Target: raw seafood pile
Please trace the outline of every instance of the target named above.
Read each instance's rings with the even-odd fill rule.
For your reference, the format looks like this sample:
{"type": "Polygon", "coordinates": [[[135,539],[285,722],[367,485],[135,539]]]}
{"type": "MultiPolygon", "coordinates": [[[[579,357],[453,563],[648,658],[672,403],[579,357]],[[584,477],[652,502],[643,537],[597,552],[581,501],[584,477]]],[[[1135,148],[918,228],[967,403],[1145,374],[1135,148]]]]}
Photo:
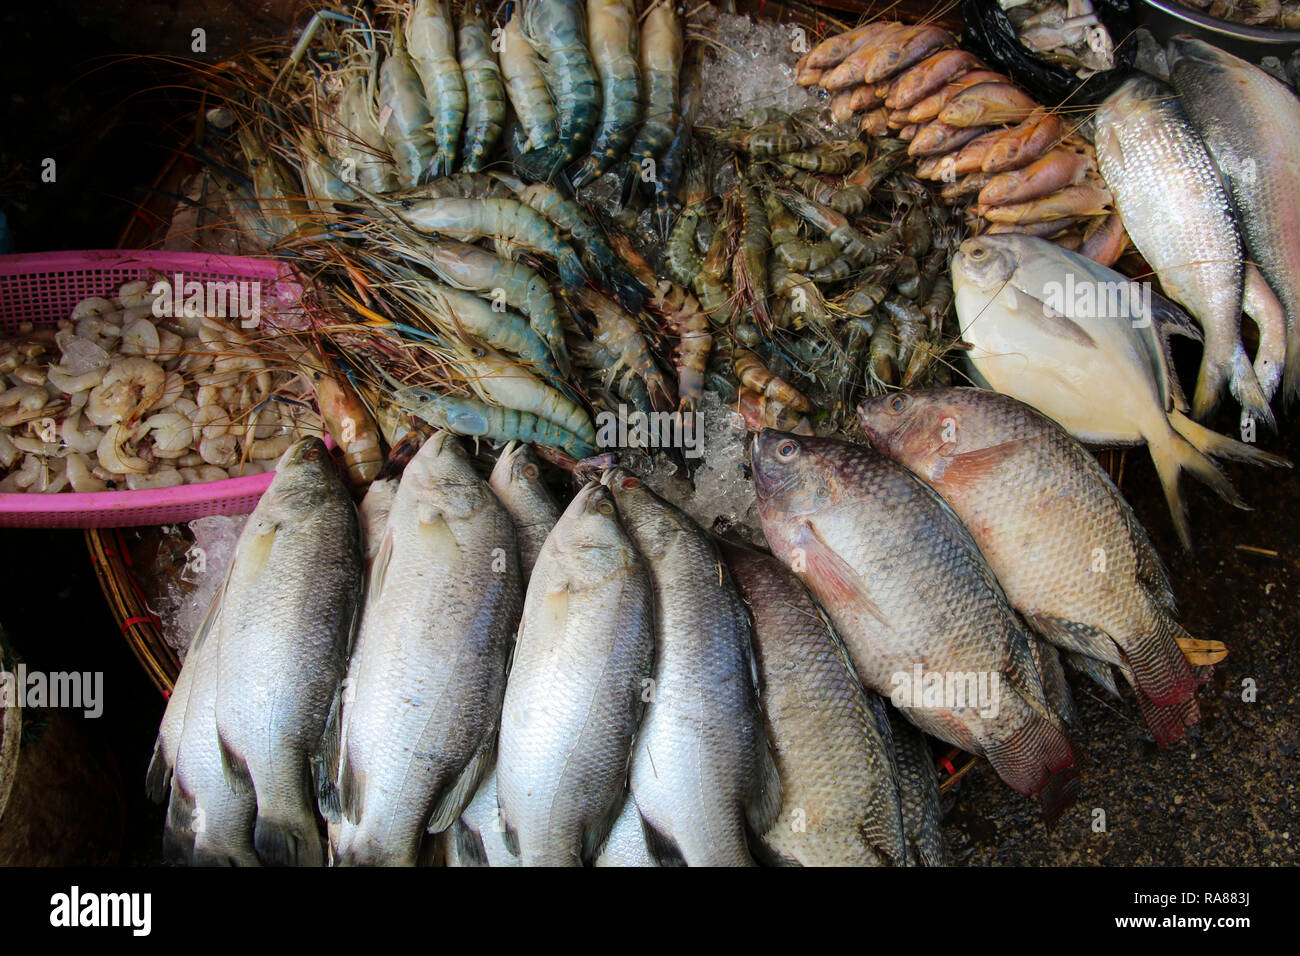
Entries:
{"type": "Polygon", "coordinates": [[[1177,0],[1181,5],[1227,21],[1274,29],[1300,30],[1300,5],[1292,0],[1177,0]]]}
{"type": "Polygon", "coordinates": [[[455,865],[749,865],[758,860],[786,865],[943,863],[934,763],[919,733],[861,685],[840,641],[800,583],[770,557],[719,542],[619,467],[582,487],[562,514],[539,479],[538,464],[526,450],[508,446],[485,481],[455,437],[441,430],[425,441],[397,480],[375,481],[357,516],[319,440],[307,438],[291,447],[242,535],[228,578],[192,646],[162,722],[148,782],[152,796],[170,801],[164,845],[169,861],[197,864],[321,864],[325,854],[314,817],[318,801],[336,865],[417,864],[443,855],[455,865]],[[300,675],[269,692],[267,673],[300,675]],[[371,569],[363,602],[360,581],[365,562],[371,569]]]}
{"type": "Polygon", "coordinates": [[[127,282],[113,298],[87,297],[54,327],[27,331],[0,343],[0,366],[10,385],[0,396],[0,491],[44,492],[163,488],[267,471],[300,434],[320,431],[320,420],[310,405],[311,389],[304,380],[281,371],[265,340],[240,330],[228,320],[185,308],[157,315],[149,282],[127,282]]]}
{"type": "Polygon", "coordinates": [[[798,83],[823,87],[831,96],[831,110],[841,121],[861,113],[860,129],[878,137],[891,130],[908,143],[908,154],[918,162],[916,176],[943,184],[942,195],[951,202],[973,203],[973,232],[1024,232],[1053,239],[1107,265],[1124,251],[1124,232],[1112,210],[1112,197],[1098,173],[1093,147],[1070,127],[1061,113],[1042,107],[1005,77],[988,69],[977,57],[956,47],[956,39],[942,27],[875,21],[823,41],[800,60],[798,83]]]}
{"type": "Polygon", "coordinates": [[[1023,45],[1049,61],[1059,63],[1069,68],[1082,80],[1115,67],[1114,42],[1106,28],[1100,21],[1090,0],[998,0],[998,4],[1006,13],[1023,45]]]}

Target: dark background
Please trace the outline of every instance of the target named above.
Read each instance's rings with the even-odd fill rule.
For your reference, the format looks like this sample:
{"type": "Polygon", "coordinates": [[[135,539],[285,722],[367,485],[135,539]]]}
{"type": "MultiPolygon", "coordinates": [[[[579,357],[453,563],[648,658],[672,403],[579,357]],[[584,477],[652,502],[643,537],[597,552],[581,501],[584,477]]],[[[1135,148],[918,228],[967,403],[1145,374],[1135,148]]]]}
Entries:
{"type": "MultiPolygon", "coordinates": [[[[1149,457],[1140,448],[1126,454],[1121,486],[1171,567],[1184,625],[1194,636],[1224,640],[1231,654],[1201,693],[1203,724],[1166,752],[1155,747],[1130,700],[1113,701],[1088,682],[1073,680],[1084,726],[1076,735],[1084,775],[1080,801],[1050,833],[1041,824],[1035,802],[1010,793],[982,763],[963,780],[945,826],[954,861],[971,863],[1244,864],[1295,863],[1300,857],[1300,785],[1296,749],[1300,731],[1300,606],[1296,592],[1300,478],[1294,472],[1227,466],[1252,512],[1237,511],[1196,484],[1185,484],[1199,550],[1190,556],[1178,547],[1149,457]],[[1259,687],[1255,704],[1240,700],[1245,677],[1259,687]],[[1096,808],[1106,812],[1106,832],[1092,830],[1096,808]],[[1276,557],[1239,550],[1240,544],[1276,552],[1276,557]]],[[[5,135],[0,146],[0,200],[19,252],[112,247],[149,183],[188,132],[190,92],[172,88],[176,75],[158,56],[190,56],[190,30],[206,28],[208,60],[232,54],[244,43],[281,32],[296,8],[288,2],[219,4],[177,0],[169,3],[7,5],[0,17],[5,135]],[[40,161],[50,155],[58,161],[57,183],[39,182],[40,161]]],[[[143,780],[164,703],[125,646],[98,586],[81,532],[0,530],[5,573],[0,578],[0,622],[31,669],[105,672],[105,713],[99,720],[76,719],[117,783],[126,810],[121,862],[155,862],[163,814],[144,799],[143,780]]],[[[1281,439],[1260,433],[1261,446],[1296,459],[1295,417],[1282,417],[1281,439]]],[[[1194,381],[1196,355],[1179,353],[1184,381],[1194,381]]],[[[1223,410],[1214,427],[1235,434],[1235,414],[1223,410]]]]}

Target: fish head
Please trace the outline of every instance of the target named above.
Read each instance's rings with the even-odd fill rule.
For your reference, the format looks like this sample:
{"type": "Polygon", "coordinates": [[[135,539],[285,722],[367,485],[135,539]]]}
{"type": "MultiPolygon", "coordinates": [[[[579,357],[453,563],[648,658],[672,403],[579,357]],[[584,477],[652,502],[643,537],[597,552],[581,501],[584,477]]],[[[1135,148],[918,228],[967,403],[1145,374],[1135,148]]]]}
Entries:
{"type": "Polygon", "coordinates": [[[464,519],[474,514],[489,502],[491,493],[472,465],[468,453],[458,439],[450,432],[438,430],[426,440],[404,470],[399,488],[399,494],[414,495],[421,505],[421,510],[439,512],[451,518],[464,519]]]}
{"type": "Polygon", "coordinates": [[[638,476],[620,466],[606,470],[600,480],[613,496],[621,522],[635,539],[639,548],[649,560],[654,561],[672,544],[683,524],[684,516],[653,493],[638,476]]]}
{"type": "Polygon", "coordinates": [[[1192,36],[1181,34],[1170,39],[1167,48],[1167,62],[1171,73],[1182,63],[1191,63],[1203,68],[1218,68],[1230,65],[1235,58],[1214,46],[1192,36]]]}
{"type": "Polygon", "coordinates": [[[540,468],[530,444],[510,441],[501,453],[493,468],[489,482],[494,489],[507,487],[512,484],[537,482],[540,477],[540,468]]]}
{"type": "Polygon", "coordinates": [[[870,442],[877,450],[919,475],[925,475],[945,457],[952,454],[957,445],[962,417],[961,389],[944,388],[900,392],[869,398],[860,404],[858,411],[859,421],[870,442]]]}
{"type": "Polygon", "coordinates": [[[1001,241],[1011,236],[990,236],[986,235],[967,239],[959,247],[952,260],[951,269],[954,289],[964,285],[992,297],[1009,282],[1019,263],[1015,245],[1001,241]]]}
{"type": "Polygon", "coordinates": [[[310,510],[326,499],[336,494],[342,486],[341,478],[324,442],[319,437],[309,436],[296,441],[283,453],[276,466],[275,477],[263,496],[290,510],[310,510]]]}
{"type": "Polygon", "coordinates": [[[582,554],[585,558],[584,563],[590,562],[597,552],[601,555],[600,562],[605,563],[603,556],[608,556],[613,564],[626,564],[635,560],[635,554],[618,520],[618,511],[613,494],[609,488],[595,480],[587,483],[577,494],[555,525],[548,540],[551,547],[565,554],[582,554]]]}

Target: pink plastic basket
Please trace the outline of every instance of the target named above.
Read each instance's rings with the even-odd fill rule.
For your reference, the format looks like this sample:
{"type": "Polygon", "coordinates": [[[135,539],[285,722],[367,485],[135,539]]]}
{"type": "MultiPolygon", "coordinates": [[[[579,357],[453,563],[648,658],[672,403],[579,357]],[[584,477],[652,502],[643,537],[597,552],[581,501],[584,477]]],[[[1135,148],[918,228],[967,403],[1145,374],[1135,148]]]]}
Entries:
{"type": "MultiPolygon", "coordinates": [[[[0,256],[0,331],[11,335],[21,322],[50,326],[69,315],[76,304],[86,297],[112,295],[123,283],[137,279],[171,278],[180,272],[186,281],[259,281],[263,316],[297,307],[302,291],[285,265],[264,260],[199,253],[180,253],[142,250],[60,251],[56,252],[0,256]]],[[[214,482],[163,489],[90,493],[36,493],[0,494],[0,527],[87,528],[167,524],[215,514],[242,514],[251,512],[274,476],[270,472],[214,482]]]]}

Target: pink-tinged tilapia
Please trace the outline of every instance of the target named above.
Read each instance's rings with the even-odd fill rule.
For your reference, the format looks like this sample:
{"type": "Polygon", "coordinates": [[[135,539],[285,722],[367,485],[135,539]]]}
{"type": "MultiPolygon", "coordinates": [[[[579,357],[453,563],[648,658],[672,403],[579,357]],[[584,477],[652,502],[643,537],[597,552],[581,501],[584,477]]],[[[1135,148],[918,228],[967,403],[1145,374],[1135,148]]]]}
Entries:
{"type": "Polygon", "coordinates": [[[870,699],[858,681],[843,645],[804,586],[776,558],[722,541],[721,549],[752,618],[764,717],[782,782],[783,812],[761,840],[765,851],[781,864],[807,866],[904,865],[908,859],[898,787],[890,752],[870,699]]]}
{"type": "Polygon", "coordinates": [[[1211,153],[1232,197],[1248,254],[1286,310],[1286,345],[1276,341],[1267,325],[1261,324],[1261,342],[1254,364],[1268,395],[1277,384],[1278,362],[1286,358],[1285,390],[1290,400],[1300,395],[1300,101],[1294,91],[1256,66],[1198,39],[1180,35],[1169,42],[1171,79],[1185,111],[1211,153]]]}
{"type": "Polygon", "coordinates": [[[1184,305],[1204,330],[1204,353],[1192,405],[1193,417],[1204,420],[1214,408],[1226,383],[1245,411],[1272,426],[1275,421],[1239,334],[1244,285],[1244,251],[1231,200],[1209,154],[1169,85],[1140,73],[1128,79],[1103,102],[1097,111],[1095,141],[1098,165],[1134,245],[1155,270],[1167,295],[1184,305]]]}
{"type": "Polygon", "coordinates": [[[917,727],[966,751],[986,757],[1006,783],[1021,794],[1040,796],[1046,819],[1052,823],[1072,800],[1077,778],[1073,752],[1057,714],[1049,706],[1031,647],[1032,636],[1023,629],[973,540],[941,498],[910,472],[867,446],[765,430],[754,439],[753,466],[761,520],[773,553],[801,578],[828,613],[847,646],[860,679],[870,689],[887,696],[917,727]]]}
{"type": "Polygon", "coordinates": [[[874,446],[912,471],[939,493],[968,528],[1012,604],[1041,635],[1060,648],[1118,668],[1135,688],[1141,709],[1156,740],[1166,746],[1199,720],[1195,679],[1178,641],[1189,637],[1173,616],[1173,595],[1165,568],[1136,516],[1092,454],[1053,421],[1011,396],[979,389],[942,388],[868,399],[859,408],[859,419],[874,446]]]}

